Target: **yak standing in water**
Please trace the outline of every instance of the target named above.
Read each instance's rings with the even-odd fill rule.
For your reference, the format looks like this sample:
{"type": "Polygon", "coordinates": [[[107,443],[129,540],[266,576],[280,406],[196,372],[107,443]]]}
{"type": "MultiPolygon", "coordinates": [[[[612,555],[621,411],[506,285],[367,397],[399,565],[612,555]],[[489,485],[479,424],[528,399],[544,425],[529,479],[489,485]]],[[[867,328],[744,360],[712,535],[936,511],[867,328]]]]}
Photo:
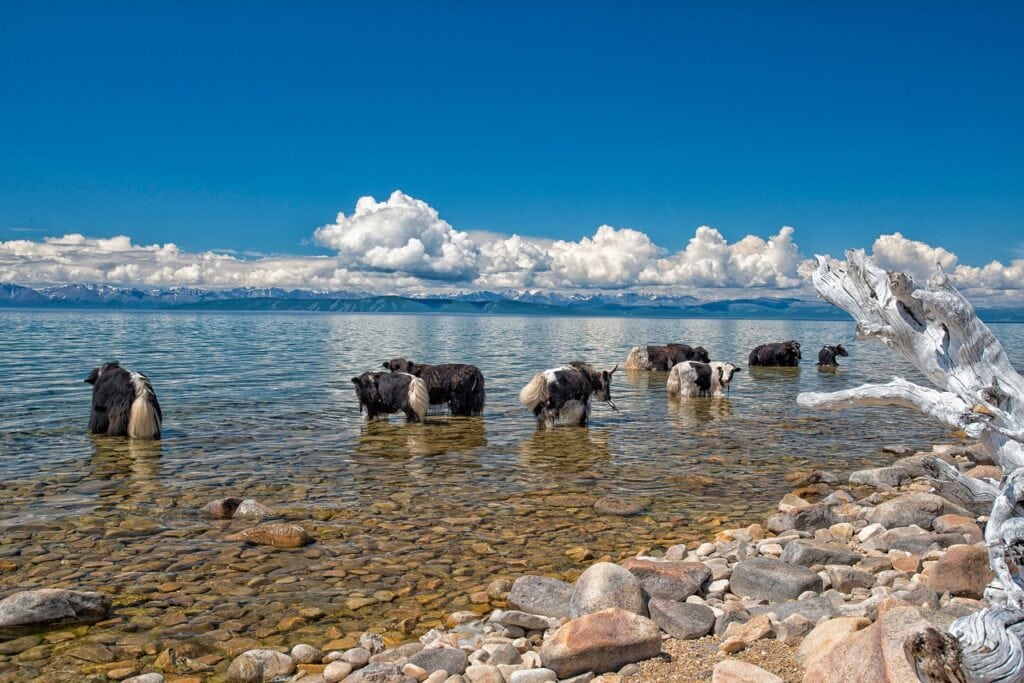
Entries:
{"type": "Polygon", "coordinates": [[[381,416],[399,412],[403,412],[409,422],[422,422],[429,406],[429,395],[425,383],[420,379],[410,374],[398,372],[391,373],[375,372],[367,372],[350,380],[354,383],[361,413],[365,409],[369,420],[375,420],[381,416]]]}
{"type": "Polygon", "coordinates": [[[159,439],[161,435],[162,411],[150,381],[144,374],[121,368],[118,362],[110,362],[94,369],[84,381],[93,385],[92,405],[88,428],[91,433],[118,436],[159,439]]]}
{"type": "Polygon", "coordinates": [[[795,341],[791,340],[785,342],[771,343],[758,346],[751,351],[748,358],[748,365],[753,366],[774,366],[797,367],[801,359],[800,344],[795,341]]]}
{"type": "Polygon", "coordinates": [[[685,344],[675,343],[671,343],[661,346],[657,345],[637,346],[632,348],[627,357],[625,366],[626,370],[670,370],[673,366],[686,361],[691,361],[709,362],[709,356],[707,351],[703,346],[691,347],[685,344]]]}
{"type": "Polygon", "coordinates": [[[532,410],[538,421],[538,427],[552,428],[558,419],[562,418],[568,422],[575,422],[580,426],[587,426],[591,408],[591,398],[608,403],[616,411],[610,396],[610,380],[618,365],[609,371],[596,371],[588,364],[576,360],[566,366],[547,370],[536,374],[533,378],[520,392],[519,396],[521,404],[532,410]]]}
{"type": "Polygon", "coordinates": [[[833,368],[838,367],[837,356],[848,357],[848,353],[842,344],[832,346],[827,344],[819,351],[818,360],[818,366],[825,368],[833,368]]]}
{"type": "Polygon", "coordinates": [[[417,363],[403,358],[396,358],[386,362],[382,365],[392,372],[404,372],[420,378],[426,385],[429,395],[429,405],[447,405],[451,415],[469,416],[480,415],[483,411],[485,399],[484,376],[477,367],[465,364],[449,364],[429,365],[417,363]]]}
{"type": "Polygon", "coordinates": [[[720,396],[728,392],[731,381],[735,373],[742,369],[732,364],[720,362],[707,363],[692,361],[687,361],[672,367],[666,384],[669,396],[688,397],[720,396]]]}

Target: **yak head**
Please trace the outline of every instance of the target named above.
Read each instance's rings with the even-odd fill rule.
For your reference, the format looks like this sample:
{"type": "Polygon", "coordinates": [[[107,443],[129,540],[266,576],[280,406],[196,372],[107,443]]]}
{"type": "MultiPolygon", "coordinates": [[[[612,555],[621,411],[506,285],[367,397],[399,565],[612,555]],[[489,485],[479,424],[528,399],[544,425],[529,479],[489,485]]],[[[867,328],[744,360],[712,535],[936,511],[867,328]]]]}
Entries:
{"type": "Polygon", "coordinates": [[[735,373],[741,371],[741,368],[730,363],[721,363],[717,368],[719,385],[727,390],[735,373]]]}
{"type": "Polygon", "coordinates": [[[848,357],[849,354],[842,344],[840,344],[833,347],[835,353],[839,356],[848,357]]]}
{"type": "Polygon", "coordinates": [[[394,358],[383,363],[383,367],[392,372],[402,372],[410,374],[417,374],[416,370],[417,364],[410,360],[403,358],[394,358]]]}
{"type": "Polygon", "coordinates": [[[603,371],[599,374],[594,391],[594,399],[611,404],[610,384],[613,373],[618,369],[618,363],[609,371],[603,371]]]}
{"type": "Polygon", "coordinates": [[[381,373],[377,372],[366,372],[361,375],[350,379],[355,386],[355,390],[360,406],[360,411],[366,406],[370,406],[380,402],[379,377],[381,373]]]}
{"type": "Polygon", "coordinates": [[[710,363],[710,358],[708,352],[703,346],[698,346],[693,349],[693,359],[700,362],[706,363],[710,363]]]}
{"type": "Polygon", "coordinates": [[[794,340],[784,343],[789,347],[790,351],[794,354],[796,359],[799,360],[802,358],[801,352],[801,348],[800,343],[794,340]]]}
{"type": "Polygon", "coordinates": [[[101,366],[94,368],[91,372],[88,377],[84,379],[84,382],[95,385],[103,373],[109,370],[120,368],[119,363],[117,361],[105,363],[101,366]]]}

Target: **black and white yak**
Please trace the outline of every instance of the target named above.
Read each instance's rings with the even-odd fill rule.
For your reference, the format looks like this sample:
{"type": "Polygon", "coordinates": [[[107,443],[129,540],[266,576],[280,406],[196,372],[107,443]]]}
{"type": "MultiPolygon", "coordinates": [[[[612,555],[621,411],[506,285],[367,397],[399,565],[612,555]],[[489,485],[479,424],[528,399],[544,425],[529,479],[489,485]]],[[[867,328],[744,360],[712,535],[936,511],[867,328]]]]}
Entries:
{"type": "Polygon", "coordinates": [[[386,415],[403,412],[409,422],[422,422],[429,406],[429,394],[425,383],[420,379],[408,373],[366,372],[352,379],[359,402],[360,412],[365,410],[369,420],[374,420],[386,415]]]}
{"type": "Polygon", "coordinates": [[[159,439],[161,435],[162,411],[150,381],[144,374],[123,368],[116,362],[110,362],[93,369],[84,382],[93,385],[91,413],[88,426],[90,433],[114,436],[127,436],[131,438],[159,439]]]}
{"type": "Polygon", "coordinates": [[[819,351],[818,360],[818,366],[825,368],[833,368],[838,367],[837,356],[847,357],[849,355],[844,346],[840,344],[834,346],[830,345],[826,345],[819,351]]]}
{"type": "Polygon", "coordinates": [[[670,370],[673,366],[686,361],[710,362],[707,350],[703,346],[692,347],[686,344],[674,343],[663,345],[634,346],[628,354],[625,365],[626,370],[670,370]]]}
{"type": "Polygon", "coordinates": [[[420,378],[427,386],[430,406],[447,405],[451,415],[468,416],[480,415],[483,411],[485,399],[484,375],[477,367],[466,364],[449,364],[429,365],[417,363],[403,358],[395,358],[383,363],[384,367],[392,372],[404,372],[420,378]]]}
{"type": "Polygon", "coordinates": [[[607,371],[596,371],[588,364],[576,361],[566,366],[550,369],[536,374],[530,382],[520,391],[519,398],[523,405],[532,410],[538,421],[538,427],[552,428],[557,420],[562,419],[567,422],[584,426],[588,424],[591,407],[591,399],[606,402],[616,411],[610,395],[610,381],[618,365],[607,371]]]}
{"type": "Polygon", "coordinates": [[[753,366],[774,366],[797,367],[801,358],[800,344],[795,341],[791,341],[763,344],[758,346],[751,351],[748,358],[748,365],[753,366]]]}
{"type": "Polygon", "coordinates": [[[730,384],[735,373],[742,369],[730,363],[717,362],[707,363],[692,361],[686,361],[670,369],[666,387],[669,395],[675,397],[696,397],[721,396],[729,391],[730,384]]]}

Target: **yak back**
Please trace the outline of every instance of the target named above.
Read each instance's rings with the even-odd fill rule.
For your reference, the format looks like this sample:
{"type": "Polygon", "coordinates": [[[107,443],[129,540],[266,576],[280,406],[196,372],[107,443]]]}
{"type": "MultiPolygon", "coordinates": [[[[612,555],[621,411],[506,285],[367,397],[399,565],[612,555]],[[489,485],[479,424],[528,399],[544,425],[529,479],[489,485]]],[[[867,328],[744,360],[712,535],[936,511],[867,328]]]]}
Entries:
{"type": "Polygon", "coordinates": [[[93,384],[92,408],[89,424],[89,432],[119,436],[127,435],[131,406],[136,394],[130,372],[121,367],[116,362],[106,364],[93,370],[86,382],[93,384]]]}

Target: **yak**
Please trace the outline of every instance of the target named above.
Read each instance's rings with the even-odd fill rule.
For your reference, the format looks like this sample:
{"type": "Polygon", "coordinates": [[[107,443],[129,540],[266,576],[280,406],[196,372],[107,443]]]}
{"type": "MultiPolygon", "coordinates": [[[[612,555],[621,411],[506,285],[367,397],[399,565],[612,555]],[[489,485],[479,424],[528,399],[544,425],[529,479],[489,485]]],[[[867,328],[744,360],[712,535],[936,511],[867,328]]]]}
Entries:
{"type": "Polygon", "coordinates": [[[685,361],[692,360],[709,363],[709,356],[707,351],[703,346],[692,347],[688,345],[679,343],[670,343],[665,345],[657,345],[637,346],[632,348],[627,357],[625,366],[626,370],[670,370],[673,366],[685,361]]]}
{"type": "Polygon", "coordinates": [[[692,361],[686,361],[671,368],[667,384],[667,390],[670,396],[691,397],[719,396],[728,392],[731,381],[735,373],[742,369],[730,363],[719,362],[707,363],[692,361]]]}
{"type": "Polygon", "coordinates": [[[422,379],[428,389],[430,405],[447,405],[451,415],[469,416],[479,415],[483,412],[485,397],[484,376],[477,367],[465,364],[448,364],[430,365],[417,363],[403,358],[395,358],[383,363],[384,367],[392,372],[404,372],[422,379]]]}
{"type": "Polygon", "coordinates": [[[539,372],[520,392],[519,396],[521,404],[532,410],[540,427],[551,429],[559,418],[584,426],[588,424],[592,398],[609,403],[613,410],[618,410],[611,401],[610,382],[613,374],[618,368],[618,364],[609,371],[597,371],[588,364],[575,360],[568,365],[539,372]]]}
{"type": "Polygon", "coordinates": [[[763,344],[758,346],[751,351],[748,358],[748,366],[778,366],[797,367],[801,358],[800,345],[797,341],[791,341],[763,344]]]}
{"type": "Polygon", "coordinates": [[[392,373],[374,372],[367,372],[351,379],[359,402],[360,412],[365,410],[370,421],[392,413],[403,412],[409,422],[422,422],[428,408],[429,396],[425,383],[420,379],[408,373],[396,372],[392,373]]]}
{"type": "Polygon", "coordinates": [[[838,367],[837,356],[847,357],[849,355],[843,345],[825,345],[819,352],[817,366],[827,368],[833,368],[838,367]]]}
{"type": "Polygon", "coordinates": [[[123,368],[116,362],[108,362],[94,369],[84,381],[93,385],[92,405],[88,428],[91,433],[134,438],[144,438],[159,439],[161,435],[162,412],[151,382],[145,374],[123,368]]]}

